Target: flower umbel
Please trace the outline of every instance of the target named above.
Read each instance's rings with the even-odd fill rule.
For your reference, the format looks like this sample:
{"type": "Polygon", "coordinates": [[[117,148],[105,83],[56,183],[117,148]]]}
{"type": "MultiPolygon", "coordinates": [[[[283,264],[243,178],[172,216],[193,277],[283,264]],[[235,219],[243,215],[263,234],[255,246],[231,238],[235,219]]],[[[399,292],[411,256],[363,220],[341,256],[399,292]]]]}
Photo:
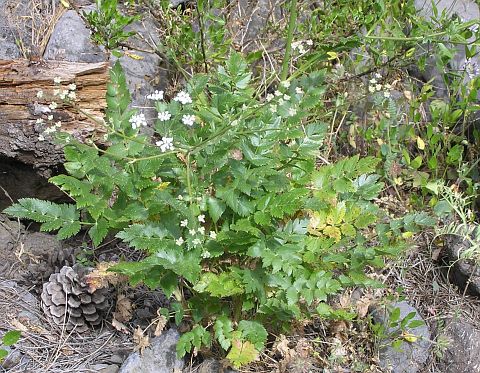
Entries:
{"type": "Polygon", "coordinates": [[[189,94],[188,93],[184,91],[180,91],[174,98],[173,100],[176,101],[180,102],[182,104],[191,104],[192,102],[192,100],[189,94]]]}
{"type": "Polygon", "coordinates": [[[173,142],[173,138],[167,137],[163,137],[161,140],[156,142],[156,144],[159,148],[160,147],[161,152],[165,152],[169,150],[174,150],[173,142]]]}
{"type": "Polygon", "coordinates": [[[158,119],[161,121],[166,121],[171,119],[171,113],[167,111],[163,111],[158,113],[158,119]]]}
{"type": "Polygon", "coordinates": [[[153,93],[146,96],[147,99],[157,101],[163,100],[164,96],[164,91],[155,90],[153,93]]]}
{"type": "Polygon", "coordinates": [[[195,116],[193,115],[183,115],[182,120],[183,123],[188,126],[191,127],[194,125],[195,121],[195,116]]]}
{"type": "Polygon", "coordinates": [[[139,128],[141,126],[146,126],[147,124],[145,117],[146,116],[142,113],[140,113],[132,116],[129,121],[131,124],[133,129],[139,128]]]}

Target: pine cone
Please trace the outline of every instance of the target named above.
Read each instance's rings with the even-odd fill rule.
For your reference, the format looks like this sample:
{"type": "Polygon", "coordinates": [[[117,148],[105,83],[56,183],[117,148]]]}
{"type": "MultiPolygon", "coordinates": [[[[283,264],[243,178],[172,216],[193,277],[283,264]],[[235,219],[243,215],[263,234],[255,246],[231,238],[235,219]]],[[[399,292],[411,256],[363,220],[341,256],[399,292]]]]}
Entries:
{"type": "Polygon", "coordinates": [[[59,272],[51,275],[48,282],[43,284],[43,290],[41,295],[42,303],[42,307],[46,316],[56,324],[61,325],[65,324],[67,331],[74,329],[80,333],[101,324],[105,312],[109,306],[109,302],[107,298],[108,288],[97,289],[92,291],[85,282],[84,276],[90,271],[78,265],[73,267],[64,266],[59,272]]]}

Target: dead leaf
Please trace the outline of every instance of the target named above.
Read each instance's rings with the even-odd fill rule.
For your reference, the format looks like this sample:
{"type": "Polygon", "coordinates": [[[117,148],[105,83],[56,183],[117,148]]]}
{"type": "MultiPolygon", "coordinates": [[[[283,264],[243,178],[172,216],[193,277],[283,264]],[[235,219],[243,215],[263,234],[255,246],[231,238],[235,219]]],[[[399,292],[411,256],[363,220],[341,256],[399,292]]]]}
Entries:
{"type": "Polygon", "coordinates": [[[368,310],[372,300],[370,297],[362,297],[357,301],[355,305],[358,317],[360,318],[364,318],[368,313],[368,310]]]}
{"type": "Polygon", "coordinates": [[[120,322],[124,323],[128,321],[132,318],[133,308],[131,301],[131,300],[124,295],[120,293],[117,297],[116,308],[114,313],[113,314],[114,318],[120,322]]]}
{"type": "Polygon", "coordinates": [[[167,323],[167,320],[165,316],[161,315],[157,318],[157,324],[154,333],[155,336],[160,336],[165,327],[167,323]]]}
{"type": "Polygon", "coordinates": [[[98,289],[105,288],[112,284],[114,286],[126,281],[126,277],[117,273],[108,271],[109,268],[117,264],[118,263],[112,262],[100,262],[94,270],[85,276],[85,280],[88,285],[90,291],[93,292],[98,289]]]}
{"type": "Polygon", "coordinates": [[[133,340],[135,344],[134,352],[135,351],[139,351],[141,355],[142,354],[143,354],[145,348],[150,346],[149,337],[145,335],[144,336],[143,330],[139,327],[137,327],[133,334],[133,340]]]}
{"type": "Polygon", "coordinates": [[[112,320],[112,326],[117,330],[123,333],[128,334],[129,334],[129,330],[128,329],[125,325],[114,318],[112,320]]]}
{"type": "Polygon", "coordinates": [[[431,256],[433,261],[438,261],[438,260],[440,256],[440,254],[442,250],[441,246],[440,248],[437,248],[433,250],[431,256]]]}

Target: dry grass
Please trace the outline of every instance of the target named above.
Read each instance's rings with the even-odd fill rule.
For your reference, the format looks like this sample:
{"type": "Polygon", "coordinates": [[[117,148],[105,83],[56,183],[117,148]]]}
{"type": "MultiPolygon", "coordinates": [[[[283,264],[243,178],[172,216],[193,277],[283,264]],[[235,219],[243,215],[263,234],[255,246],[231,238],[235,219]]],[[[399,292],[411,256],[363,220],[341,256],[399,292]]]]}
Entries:
{"type": "Polygon", "coordinates": [[[0,279],[0,327],[1,332],[14,329],[20,330],[22,334],[21,339],[15,346],[23,355],[19,364],[9,370],[8,373],[27,372],[50,372],[54,373],[67,372],[94,372],[88,367],[92,364],[107,362],[112,355],[117,353],[127,353],[133,349],[133,345],[129,339],[107,328],[86,334],[68,333],[49,323],[40,310],[39,304],[33,296],[25,290],[17,286],[13,282],[0,279]]]}
{"type": "Polygon", "coordinates": [[[54,0],[49,1],[41,0],[30,0],[26,1],[14,0],[7,0],[3,6],[2,12],[7,19],[11,27],[20,50],[24,58],[41,58],[51,35],[54,27],[61,15],[65,12],[65,8],[59,4],[54,0]]]}

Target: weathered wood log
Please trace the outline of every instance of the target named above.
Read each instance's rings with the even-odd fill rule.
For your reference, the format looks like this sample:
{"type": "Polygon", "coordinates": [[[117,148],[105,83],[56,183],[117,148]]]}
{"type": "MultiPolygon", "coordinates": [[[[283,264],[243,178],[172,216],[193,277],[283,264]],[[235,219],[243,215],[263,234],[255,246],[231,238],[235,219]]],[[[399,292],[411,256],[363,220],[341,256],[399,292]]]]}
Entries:
{"type": "Polygon", "coordinates": [[[60,146],[53,144],[47,135],[42,142],[42,135],[46,128],[61,124],[61,130],[69,133],[77,139],[98,138],[104,131],[101,124],[106,103],[105,98],[108,75],[108,63],[77,63],[58,61],[40,61],[36,63],[26,60],[0,60],[0,156],[7,157],[32,166],[43,176],[50,176],[50,168],[63,163],[63,152],[60,146]],[[69,90],[68,84],[75,84],[73,99],[63,100],[59,97],[59,91],[69,90]],[[54,83],[54,78],[60,78],[61,84],[54,83]],[[50,105],[53,101],[57,102],[57,107],[50,105]]]}

